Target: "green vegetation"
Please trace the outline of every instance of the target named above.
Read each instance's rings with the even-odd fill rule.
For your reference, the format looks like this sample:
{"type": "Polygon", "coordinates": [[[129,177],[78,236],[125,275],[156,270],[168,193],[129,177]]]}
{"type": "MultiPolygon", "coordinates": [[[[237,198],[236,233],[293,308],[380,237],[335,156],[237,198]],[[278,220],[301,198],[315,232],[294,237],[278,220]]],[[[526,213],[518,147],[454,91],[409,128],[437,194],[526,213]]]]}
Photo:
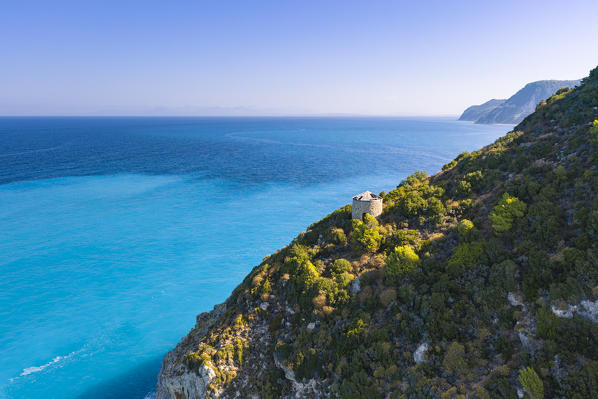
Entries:
{"type": "Polygon", "coordinates": [[[352,240],[356,245],[357,250],[360,252],[374,252],[379,248],[382,237],[379,230],[379,223],[374,217],[368,214],[365,214],[363,222],[359,220],[355,219],[352,222],[353,227],[352,236],[352,240]]]}
{"type": "Polygon", "coordinates": [[[401,277],[410,272],[418,266],[420,262],[419,256],[415,252],[410,246],[404,245],[395,247],[393,251],[386,259],[386,274],[389,280],[393,283],[398,283],[401,277]]]}
{"type": "Polygon", "coordinates": [[[292,384],[274,364],[274,358],[294,373],[298,382],[307,384],[311,378],[321,396],[345,398],[514,398],[520,382],[529,398],[598,398],[598,324],[581,312],[583,303],[598,301],[598,106],[598,67],[577,89],[560,90],[508,134],[480,150],[461,154],[434,177],[418,171],[384,195],[384,213],[377,219],[367,215],[363,221],[351,220],[351,206],[343,207],[308,228],[288,246],[265,258],[233,293],[215,324],[199,323],[185,347],[183,363],[193,371],[203,366],[215,369],[214,389],[272,398],[292,396],[292,384]],[[415,364],[414,353],[425,342],[428,346],[424,362],[415,364]],[[554,314],[578,309],[566,318],[554,314]]]}
{"type": "Polygon", "coordinates": [[[447,270],[451,275],[456,276],[460,274],[463,270],[469,269],[483,261],[485,257],[484,244],[483,242],[477,242],[467,243],[468,242],[460,244],[456,247],[452,256],[447,260],[447,270]]]}
{"type": "Polygon", "coordinates": [[[544,399],[544,388],[542,382],[540,378],[534,370],[534,369],[528,367],[521,370],[518,379],[531,399],[544,399]]]}
{"type": "Polygon", "coordinates": [[[517,198],[512,196],[505,192],[493,209],[493,211],[489,217],[492,222],[492,226],[497,233],[502,233],[511,229],[515,220],[522,218],[526,210],[526,204],[517,198]]]}
{"type": "Polygon", "coordinates": [[[448,347],[444,357],[443,364],[444,369],[446,370],[448,374],[454,374],[458,372],[466,367],[466,363],[464,359],[465,351],[465,346],[457,342],[453,342],[448,347]]]}

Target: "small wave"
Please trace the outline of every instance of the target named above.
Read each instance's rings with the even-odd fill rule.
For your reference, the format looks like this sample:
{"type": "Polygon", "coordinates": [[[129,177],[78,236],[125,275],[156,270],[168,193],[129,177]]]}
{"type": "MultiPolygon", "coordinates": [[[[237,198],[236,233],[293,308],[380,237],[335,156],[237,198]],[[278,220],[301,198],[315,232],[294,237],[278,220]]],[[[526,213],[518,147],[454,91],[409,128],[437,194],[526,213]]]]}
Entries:
{"type": "Polygon", "coordinates": [[[146,394],[144,398],[145,399],[154,399],[155,393],[156,392],[151,392],[147,394],[146,394]]]}
{"type": "Polygon", "coordinates": [[[24,376],[41,371],[50,366],[53,364],[57,363],[65,357],[59,356],[57,356],[51,361],[41,366],[36,366],[30,367],[23,369],[23,371],[20,375],[20,376],[24,376]]]}
{"type": "MultiPolygon", "coordinates": [[[[47,363],[40,366],[34,366],[25,368],[20,374],[19,377],[23,377],[31,374],[40,372],[49,367],[62,361],[70,358],[80,351],[72,352],[65,356],[57,356],[47,363]]],[[[16,379],[12,377],[11,382],[16,379]]]]}

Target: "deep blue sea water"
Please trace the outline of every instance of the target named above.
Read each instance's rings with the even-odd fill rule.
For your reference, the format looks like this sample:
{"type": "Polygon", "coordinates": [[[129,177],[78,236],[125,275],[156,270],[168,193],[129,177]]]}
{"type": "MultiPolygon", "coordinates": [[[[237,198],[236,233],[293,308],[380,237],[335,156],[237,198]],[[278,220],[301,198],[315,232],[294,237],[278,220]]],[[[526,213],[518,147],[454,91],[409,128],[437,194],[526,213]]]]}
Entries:
{"type": "Polygon", "coordinates": [[[505,134],[512,126],[485,126],[439,118],[0,118],[0,398],[142,398],[153,391],[162,358],[194,324],[197,314],[224,300],[241,280],[266,255],[284,245],[311,223],[350,201],[352,195],[367,189],[376,192],[392,189],[415,169],[434,173],[461,152],[474,150],[505,134]]]}

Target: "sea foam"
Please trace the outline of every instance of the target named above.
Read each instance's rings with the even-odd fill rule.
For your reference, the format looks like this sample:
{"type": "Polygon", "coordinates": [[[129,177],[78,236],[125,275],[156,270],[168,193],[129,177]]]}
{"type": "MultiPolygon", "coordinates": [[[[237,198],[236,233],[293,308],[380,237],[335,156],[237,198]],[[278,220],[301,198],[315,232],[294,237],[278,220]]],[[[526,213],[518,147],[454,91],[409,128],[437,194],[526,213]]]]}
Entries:
{"type": "Polygon", "coordinates": [[[57,356],[55,357],[50,361],[40,366],[36,366],[28,367],[24,369],[23,370],[19,376],[21,377],[40,372],[49,367],[62,361],[70,358],[76,354],[78,352],[71,352],[71,353],[65,356],[57,356]]]}

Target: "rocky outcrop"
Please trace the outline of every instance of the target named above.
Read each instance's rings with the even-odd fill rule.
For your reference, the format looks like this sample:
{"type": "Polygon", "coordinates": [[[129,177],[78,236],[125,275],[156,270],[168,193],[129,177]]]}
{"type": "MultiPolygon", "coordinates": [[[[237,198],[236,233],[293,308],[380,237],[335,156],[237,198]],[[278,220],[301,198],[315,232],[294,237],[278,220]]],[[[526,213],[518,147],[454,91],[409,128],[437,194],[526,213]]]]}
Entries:
{"type": "Polygon", "coordinates": [[[556,317],[570,319],[577,314],[581,316],[594,323],[598,323],[598,300],[596,301],[582,300],[579,305],[565,304],[565,307],[561,308],[553,304],[551,307],[552,312],[556,317]]]}
{"type": "MultiPolygon", "coordinates": [[[[252,301],[245,298],[235,303],[230,297],[226,303],[216,306],[212,312],[199,314],[195,328],[170,352],[165,356],[158,379],[157,389],[154,399],[197,399],[262,398],[264,392],[255,389],[256,381],[272,381],[282,389],[274,397],[307,397],[318,398],[322,389],[316,379],[300,380],[276,353],[270,330],[272,326],[271,316],[281,321],[279,332],[287,331],[290,324],[286,319],[295,315],[295,311],[285,303],[280,303],[271,295],[268,301],[258,300],[252,301]],[[242,317],[239,312],[242,307],[244,315],[242,317]],[[232,321],[227,326],[226,320],[232,321]]],[[[305,324],[306,331],[313,331],[316,327],[315,322],[305,324]]]]}
{"type": "Polygon", "coordinates": [[[212,312],[198,314],[196,325],[192,331],[171,351],[166,355],[163,361],[161,370],[158,377],[158,381],[155,399],[169,399],[174,398],[197,399],[201,399],[205,398],[209,385],[215,377],[215,372],[210,367],[204,366],[199,367],[197,371],[191,370],[182,360],[187,353],[192,351],[194,343],[199,339],[207,334],[210,327],[216,322],[226,309],[226,304],[216,305],[212,312]]]}
{"type": "MultiPolygon", "coordinates": [[[[194,399],[202,399],[206,397],[207,389],[211,381],[215,377],[215,373],[208,367],[201,367],[199,373],[183,370],[179,363],[179,367],[171,368],[171,372],[181,372],[181,374],[160,374],[159,384],[159,389],[156,394],[155,399],[183,398],[194,399]]],[[[169,361],[175,359],[166,357],[169,361]]],[[[173,362],[168,365],[177,365],[173,362]]]]}

